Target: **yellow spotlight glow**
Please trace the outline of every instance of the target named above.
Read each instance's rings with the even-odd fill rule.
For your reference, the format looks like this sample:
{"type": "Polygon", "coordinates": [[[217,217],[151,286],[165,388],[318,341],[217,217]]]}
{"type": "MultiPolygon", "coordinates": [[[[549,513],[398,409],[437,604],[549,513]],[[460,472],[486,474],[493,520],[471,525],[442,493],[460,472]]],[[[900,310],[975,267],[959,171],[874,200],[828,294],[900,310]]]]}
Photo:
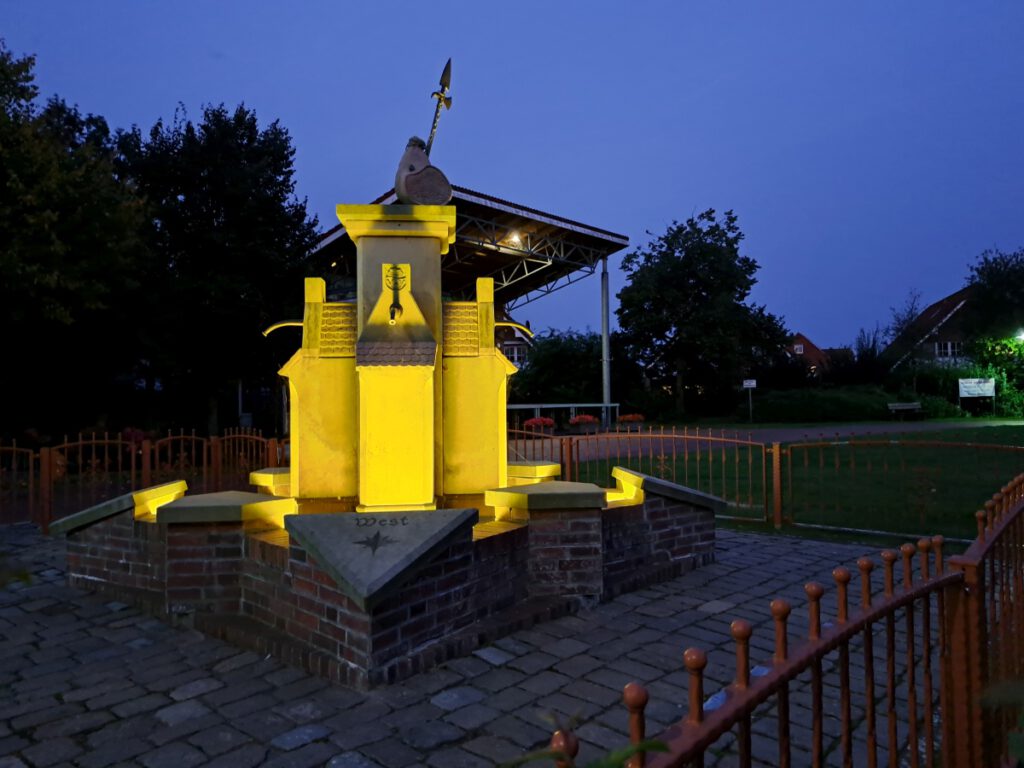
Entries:
{"type": "Polygon", "coordinates": [[[508,244],[517,247],[521,246],[522,242],[520,235],[517,231],[513,231],[508,235],[507,240],[508,244]]]}

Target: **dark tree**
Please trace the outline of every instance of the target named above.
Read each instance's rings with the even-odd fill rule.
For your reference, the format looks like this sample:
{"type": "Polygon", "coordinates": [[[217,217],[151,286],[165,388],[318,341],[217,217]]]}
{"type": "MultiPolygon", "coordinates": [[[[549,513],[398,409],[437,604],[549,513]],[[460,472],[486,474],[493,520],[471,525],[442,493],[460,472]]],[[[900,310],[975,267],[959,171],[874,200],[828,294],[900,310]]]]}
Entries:
{"type": "Polygon", "coordinates": [[[970,267],[968,282],[974,289],[966,306],[966,323],[971,336],[1004,339],[1017,336],[1024,327],[1024,248],[1008,253],[996,249],[984,251],[970,267]]]}
{"type": "MultiPolygon", "coordinates": [[[[511,380],[510,397],[513,402],[582,403],[598,403],[602,402],[601,336],[593,331],[578,332],[571,330],[562,332],[550,329],[534,338],[525,364],[511,380]]],[[[627,358],[620,334],[613,333],[610,340],[612,362],[611,373],[612,401],[633,404],[630,399],[640,385],[635,366],[627,358]]]]}
{"type": "Polygon", "coordinates": [[[152,386],[159,382],[165,399],[182,407],[179,417],[195,420],[203,411],[210,430],[233,423],[227,414],[218,419],[218,401],[228,402],[239,380],[266,380],[270,385],[283,358],[282,339],[264,339],[260,331],[276,320],[301,318],[304,260],[316,237],[316,219],[308,217],[305,200],[295,198],[294,152],[288,132],[276,121],[260,128],[255,113],[241,105],[231,112],[222,105],[206,107],[199,123],[177,117],[170,126],[159,121],[146,136],[137,128],[119,136],[123,173],[147,205],[148,223],[145,235],[155,263],[144,288],[151,298],[145,344],[146,378],[152,386]]]}
{"type": "Polygon", "coordinates": [[[600,402],[602,397],[601,374],[601,341],[598,333],[569,331],[561,332],[550,329],[533,339],[526,363],[511,380],[511,396],[515,402],[547,402],[551,403],[600,402]]]}
{"type": "Polygon", "coordinates": [[[0,43],[0,275],[0,322],[5,330],[6,371],[0,384],[7,414],[0,432],[17,432],[28,427],[69,430],[90,425],[103,426],[104,416],[120,397],[116,387],[130,368],[134,352],[131,334],[120,335],[136,321],[132,299],[144,268],[144,251],[138,235],[142,218],[139,203],[116,175],[112,137],[104,120],[54,99],[41,108],[36,105],[32,57],[16,58],[0,43]]]}
{"type": "Polygon", "coordinates": [[[890,343],[903,334],[914,322],[921,313],[921,292],[912,288],[908,293],[902,307],[890,307],[891,317],[889,325],[885,329],[883,336],[884,340],[890,343]]]}
{"type": "Polygon", "coordinates": [[[645,247],[629,253],[622,262],[630,282],[619,294],[618,320],[632,357],[640,363],[649,379],[659,382],[672,393],[679,412],[694,394],[701,408],[726,409],[731,406],[735,389],[749,371],[772,360],[789,338],[781,320],[759,305],[747,303],[759,264],[752,258],[740,254],[739,247],[743,237],[731,210],[720,218],[710,209],[682,224],[676,222],[645,247]]]}

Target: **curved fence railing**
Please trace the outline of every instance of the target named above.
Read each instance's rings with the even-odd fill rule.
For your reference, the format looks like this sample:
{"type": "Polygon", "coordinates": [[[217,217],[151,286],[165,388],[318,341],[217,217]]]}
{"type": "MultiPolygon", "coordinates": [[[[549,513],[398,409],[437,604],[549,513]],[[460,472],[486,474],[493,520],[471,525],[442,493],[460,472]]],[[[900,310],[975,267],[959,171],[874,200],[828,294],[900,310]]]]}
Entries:
{"type": "MultiPolygon", "coordinates": [[[[681,720],[653,738],[669,751],[631,757],[632,768],[702,767],[709,756],[743,767],[754,764],[753,733],[769,736],[769,749],[762,738],[757,764],[868,765],[990,767],[1016,765],[1016,757],[1009,754],[1011,736],[1020,739],[1018,720],[1024,695],[1020,689],[1024,655],[1024,474],[1000,490],[974,517],[978,535],[966,552],[943,561],[941,536],[881,552],[881,567],[869,557],[857,560],[858,584],[847,567],[834,568],[833,614],[826,622],[823,607],[826,589],[816,582],[805,585],[807,630],[790,653],[790,603],[774,599],[768,607],[774,626],[774,651],[770,658],[751,668],[751,623],[740,618],[729,625],[737,669],[733,680],[721,693],[706,700],[704,672],[708,656],[701,648],[688,648],[683,657],[688,680],[688,710],[681,720]]],[[[648,691],[632,682],[622,692],[634,746],[645,742],[648,691]]],[[[571,767],[580,741],[572,734],[560,730],[551,739],[557,765],[571,767]]]]}
{"type": "Polygon", "coordinates": [[[251,470],[267,466],[279,466],[282,456],[287,456],[287,441],[265,438],[252,430],[234,430],[221,437],[206,438],[182,432],[154,440],[132,440],[106,434],[79,435],[76,440],[66,437],[61,443],[34,451],[16,446],[0,446],[0,523],[35,522],[45,531],[50,521],[127,492],[173,480],[185,479],[191,492],[250,489],[248,477],[251,470]]]}
{"type": "Polygon", "coordinates": [[[38,455],[30,449],[18,447],[16,443],[9,446],[0,446],[0,524],[7,524],[27,519],[26,513],[36,508],[38,483],[38,455]]]}
{"type": "Polygon", "coordinates": [[[99,436],[93,434],[88,437],[79,435],[77,440],[71,440],[66,435],[63,442],[40,451],[41,503],[46,509],[49,518],[58,518],[143,486],[141,482],[141,446],[135,443],[105,434],[99,436]]]}
{"type": "Polygon", "coordinates": [[[720,497],[730,505],[730,514],[755,519],[765,519],[769,506],[769,447],[737,432],[688,429],[679,430],[663,428],[576,436],[569,438],[572,444],[561,451],[566,475],[573,479],[605,486],[611,484],[611,469],[620,466],[720,497]]]}
{"type": "Polygon", "coordinates": [[[211,462],[210,441],[206,438],[197,436],[194,431],[190,433],[180,432],[176,435],[172,434],[152,442],[152,448],[150,453],[143,448],[143,456],[151,455],[151,481],[156,484],[178,480],[185,480],[189,488],[195,492],[206,492],[211,488],[210,477],[211,462]]]}

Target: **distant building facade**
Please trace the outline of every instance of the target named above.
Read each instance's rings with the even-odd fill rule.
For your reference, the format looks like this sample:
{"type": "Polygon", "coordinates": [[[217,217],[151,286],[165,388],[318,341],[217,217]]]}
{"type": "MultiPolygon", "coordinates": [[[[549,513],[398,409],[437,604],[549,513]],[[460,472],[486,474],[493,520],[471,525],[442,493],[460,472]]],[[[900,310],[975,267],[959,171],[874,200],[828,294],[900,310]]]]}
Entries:
{"type": "Polygon", "coordinates": [[[786,351],[790,359],[804,366],[808,379],[820,379],[829,367],[830,360],[828,353],[817,346],[805,335],[798,332],[793,335],[786,351]]]}
{"type": "Polygon", "coordinates": [[[955,365],[968,362],[967,347],[970,340],[964,327],[965,309],[975,292],[972,286],[967,286],[926,307],[911,324],[885,348],[883,355],[892,371],[913,362],[925,362],[943,365],[955,365]]]}

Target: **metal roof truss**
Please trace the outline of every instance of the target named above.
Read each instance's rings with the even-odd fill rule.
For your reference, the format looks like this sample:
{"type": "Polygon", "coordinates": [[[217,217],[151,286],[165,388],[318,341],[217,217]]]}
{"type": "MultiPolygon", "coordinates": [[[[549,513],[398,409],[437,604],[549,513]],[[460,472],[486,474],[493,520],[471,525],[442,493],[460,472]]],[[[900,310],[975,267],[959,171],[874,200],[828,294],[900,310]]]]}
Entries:
{"type": "Polygon", "coordinates": [[[552,237],[538,233],[524,232],[518,233],[518,244],[514,244],[513,229],[499,225],[494,221],[460,213],[456,233],[456,242],[449,252],[443,266],[453,265],[472,260],[478,250],[509,256],[513,261],[498,268],[488,275],[495,279],[495,293],[553,267],[568,267],[573,271],[568,274],[553,274],[552,279],[545,284],[511,301],[508,308],[519,307],[594,273],[599,260],[607,254],[606,249],[590,247],[563,237],[552,237]]]}

